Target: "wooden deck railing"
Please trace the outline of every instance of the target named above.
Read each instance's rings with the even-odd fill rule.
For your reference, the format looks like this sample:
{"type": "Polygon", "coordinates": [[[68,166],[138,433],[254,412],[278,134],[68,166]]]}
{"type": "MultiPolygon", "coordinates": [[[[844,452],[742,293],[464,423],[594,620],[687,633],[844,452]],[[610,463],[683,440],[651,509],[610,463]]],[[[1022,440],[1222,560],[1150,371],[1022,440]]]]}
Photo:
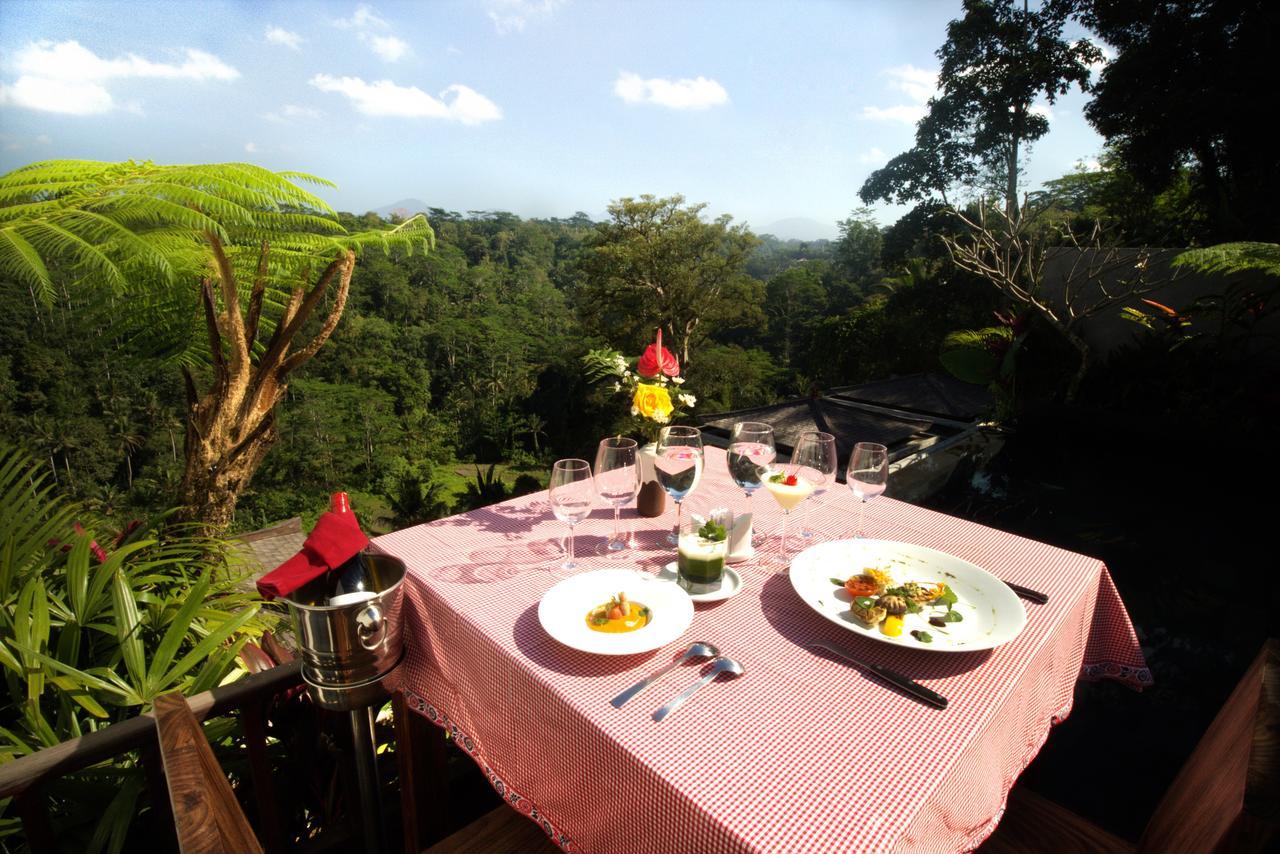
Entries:
{"type": "MultiPolygon", "coordinates": [[[[147,713],[0,765],[0,799],[12,797],[32,851],[56,851],[55,835],[50,820],[46,790],[49,782],[134,750],[138,751],[146,777],[149,800],[163,826],[173,828],[173,819],[153,714],[147,713]]],[[[242,721],[250,771],[249,779],[258,817],[258,834],[266,851],[283,851],[288,848],[267,752],[267,714],[271,703],[278,693],[302,684],[299,661],[294,661],[245,677],[233,683],[187,698],[193,713],[199,721],[237,711],[242,721]]],[[[169,847],[177,848],[175,838],[169,847]]]]}

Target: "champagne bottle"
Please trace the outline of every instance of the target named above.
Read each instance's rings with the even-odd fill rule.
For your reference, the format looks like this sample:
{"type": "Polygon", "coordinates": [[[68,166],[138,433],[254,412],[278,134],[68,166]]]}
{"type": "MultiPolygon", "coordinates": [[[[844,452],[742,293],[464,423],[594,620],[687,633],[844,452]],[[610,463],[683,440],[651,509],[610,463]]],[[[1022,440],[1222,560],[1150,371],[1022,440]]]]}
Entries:
{"type": "MultiPolygon", "coordinates": [[[[374,593],[372,580],[362,552],[358,552],[340,566],[329,571],[328,578],[328,598],[355,593],[374,593]]],[[[348,495],[344,492],[336,492],[331,495],[330,504],[330,511],[355,528],[359,530],[359,523],[351,507],[348,495]]]]}

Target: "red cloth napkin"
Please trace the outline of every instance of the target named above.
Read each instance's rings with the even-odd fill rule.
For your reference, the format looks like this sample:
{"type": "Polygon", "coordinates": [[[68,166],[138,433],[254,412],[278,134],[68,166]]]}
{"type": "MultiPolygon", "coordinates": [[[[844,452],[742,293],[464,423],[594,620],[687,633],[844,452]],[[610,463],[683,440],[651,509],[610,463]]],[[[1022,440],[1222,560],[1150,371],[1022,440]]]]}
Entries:
{"type": "Polygon", "coordinates": [[[257,589],[264,599],[271,600],[280,596],[285,596],[328,571],[340,566],[368,545],[369,539],[360,529],[353,513],[337,514],[330,511],[322,514],[299,552],[257,581],[257,589]]]}

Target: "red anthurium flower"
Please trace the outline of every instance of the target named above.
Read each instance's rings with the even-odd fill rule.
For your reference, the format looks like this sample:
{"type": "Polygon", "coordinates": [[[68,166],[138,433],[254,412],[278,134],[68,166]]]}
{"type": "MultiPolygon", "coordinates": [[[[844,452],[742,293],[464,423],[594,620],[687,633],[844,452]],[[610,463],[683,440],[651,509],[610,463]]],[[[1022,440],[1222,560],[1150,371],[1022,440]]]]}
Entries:
{"type": "Polygon", "coordinates": [[[680,371],[678,362],[675,356],[662,346],[662,336],[661,329],[658,329],[656,343],[648,346],[638,361],[636,370],[641,376],[650,377],[656,377],[660,373],[670,377],[679,376],[680,371]]]}

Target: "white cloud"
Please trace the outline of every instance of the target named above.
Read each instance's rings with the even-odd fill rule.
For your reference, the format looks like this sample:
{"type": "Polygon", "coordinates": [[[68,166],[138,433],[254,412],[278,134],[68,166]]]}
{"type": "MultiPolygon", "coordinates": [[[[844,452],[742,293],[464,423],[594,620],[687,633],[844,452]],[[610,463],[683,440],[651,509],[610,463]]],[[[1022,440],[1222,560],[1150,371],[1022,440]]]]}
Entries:
{"type": "Polygon", "coordinates": [[[265,32],[265,38],[270,43],[282,45],[296,51],[300,50],[300,46],[303,39],[299,34],[275,26],[269,25],[265,32]]]}
{"type": "Polygon", "coordinates": [[[873,147],[859,155],[858,159],[861,164],[874,164],[883,163],[886,159],[885,153],[877,147],[873,147]]]}
{"type": "Polygon", "coordinates": [[[878,121],[896,122],[913,125],[919,121],[926,113],[926,108],[922,105],[900,105],[886,108],[874,107],[864,107],[862,111],[862,117],[869,120],[878,121]]]}
{"type": "Polygon", "coordinates": [[[347,29],[361,29],[371,26],[384,27],[388,26],[387,22],[376,14],[370,6],[362,4],[357,7],[351,18],[334,20],[332,24],[338,28],[347,29]]]}
{"type": "Polygon", "coordinates": [[[502,35],[522,31],[529,21],[544,16],[549,16],[558,8],[564,5],[563,0],[488,0],[488,17],[493,23],[497,32],[502,35]]]}
{"type": "Polygon", "coordinates": [[[914,125],[925,115],[927,101],[937,93],[937,72],[908,65],[887,68],[880,75],[889,78],[888,85],[890,89],[905,94],[910,102],[887,107],[866,106],[862,111],[862,118],[874,121],[891,122],[914,125]]]}
{"type": "Polygon", "coordinates": [[[245,151],[249,153],[255,153],[259,151],[258,146],[254,142],[250,141],[244,147],[245,151]]]}
{"type": "Polygon", "coordinates": [[[404,56],[409,51],[409,44],[395,36],[380,36],[370,35],[364,38],[362,33],[362,38],[380,58],[388,62],[395,62],[404,56]]]}
{"type": "Polygon", "coordinates": [[[359,5],[351,17],[330,21],[337,28],[355,30],[358,38],[385,62],[395,62],[404,57],[410,50],[409,43],[392,34],[376,34],[373,30],[389,31],[392,25],[385,19],[379,16],[369,5],[359,5]]]}
{"type": "MultiPolygon", "coordinates": [[[[238,70],[209,53],[193,49],[185,49],[185,61],[180,64],[155,62],[130,53],[112,60],[102,58],[73,40],[56,43],[45,41],[31,43],[17,53],[14,63],[20,76],[12,85],[0,84],[0,104],[11,104],[37,110],[77,115],[101,114],[114,108],[116,104],[104,83],[111,79],[145,78],[230,81],[240,76],[238,70]]],[[[141,109],[136,105],[129,105],[128,109],[141,109]]]]}
{"type": "Polygon", "coordinates": [[[442,91],[437,99],[414,86],[399,86],[389,80],[381,80],[369,83],[358,77],[335,77],[325,74],[317,74],[308,82],[321,91],[342,94],[351,100],[356,110],[367,115],[413,118],[431,118],[457,121],[463,124],[472,125],[500,119],[502,115],[500,108],[486,97],[465,85],[454,84],[442,91]]]}
{"type": "Polygon", "coordinates": [[[660,78],[644,79],[632,72],[622,71],[614,82],[613,93],[628,103],[649,103],[674,109],[703,109],[726,103],[729,99],[726,91],[721,84],[714,80],[700,76],[694,79],[671,80],[660,78]]]}
{"type": "Polygon", "coordinates": [[[1053,119],[1053,113],[1050,107],[1044,104],[1037,104],[1031,106],[1028,111],[1031,115],[1038,115],[1050,121],[1053,119]]]}
{"type": "Polygon", "coordinates": [[[937,91],[937,72],[915,67],[909,64],[886,69],[882,74],[890,78],[890,87],[906,94],[915,104],[925,104],[937,91]]]}

